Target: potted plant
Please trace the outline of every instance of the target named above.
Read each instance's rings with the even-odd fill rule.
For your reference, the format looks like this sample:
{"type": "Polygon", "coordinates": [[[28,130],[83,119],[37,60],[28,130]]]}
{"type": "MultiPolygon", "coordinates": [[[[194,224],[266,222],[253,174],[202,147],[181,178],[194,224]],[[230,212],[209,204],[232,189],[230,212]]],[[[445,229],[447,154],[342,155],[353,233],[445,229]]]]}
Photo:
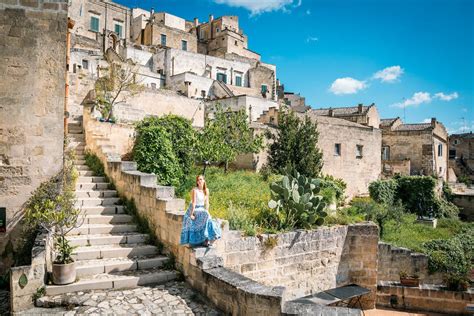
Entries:
{"type": "Polygon", "coordinates": [[[48,232],[48,241],[53,243],[53,251],[51,254],[53,259],[52,269],[53,283],[60,285],[68,284],[76,281],[76,274],[75,263],[72,257],[73,248],[70,244],[66,237],[69,232],[80,225],[79,221],[80,211],[74,207],[75,201],[74,187],[77,176],[77,172],[73,165],[73,157],[70,150],[66,152],[63,170],[49,181],[42,184],[29,201],[26,208],[25,217],[26,221],[34,227],[39,227],[48,232]]]}
{"type": "Polygon", "coordinates": [[[405,270],[404,272],[403,270],[399,272],[400,282],[400,283],[402,286],[413,287],[418,287],[419,285],[419,275],[417,274],[409,275],[405,270]]]}

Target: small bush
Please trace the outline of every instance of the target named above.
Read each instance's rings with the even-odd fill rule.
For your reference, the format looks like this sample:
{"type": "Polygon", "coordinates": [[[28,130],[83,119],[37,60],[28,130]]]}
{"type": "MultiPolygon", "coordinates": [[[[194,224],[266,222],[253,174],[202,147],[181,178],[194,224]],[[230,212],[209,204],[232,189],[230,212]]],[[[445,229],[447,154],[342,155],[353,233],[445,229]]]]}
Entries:
{"type": "MultiPolygon", "coordinates": [[[[435,191],[436,181],[433,177],[425,176],[403,176],[397,178],[398,187],[397,196],[403,203],[408,211],[422,215],[429,215],[426,213],[434,208],[435,202],[435,191]]],[[[437,214],[432,214],[437,218],[437,214]]]]}
{"type": "Polygon", "coordinates": [[[176,156],[173,150],[173,146],[170,135],[165,128],[161,126],[147,126],[139,129],[133,150],[134,159],[137,163],[139,170],[143,172],[152,173],[156,174],[158,178],[158,182],[163,185],[169,185],[178,186],[180,181],[183,177],[183,171],[180,167],[179,160],[176,156]]]}
{"type": "Polygon", "coordinates": [[[396,200],[398,184],[396,180],[392,179],[387,180],[380,180],[370,183],[369,188],[370,195],[372,199],[378,203],[386,204],[391,206],[396,200]]]}
{"type": "Polygon", "coordinates": [[[105,176],[104,166],[98,157],[94,154],[90,152],[86,152],[85,155],[85,162],[88,167],[94,172],[95,176],[101,177],[105,176]]]}

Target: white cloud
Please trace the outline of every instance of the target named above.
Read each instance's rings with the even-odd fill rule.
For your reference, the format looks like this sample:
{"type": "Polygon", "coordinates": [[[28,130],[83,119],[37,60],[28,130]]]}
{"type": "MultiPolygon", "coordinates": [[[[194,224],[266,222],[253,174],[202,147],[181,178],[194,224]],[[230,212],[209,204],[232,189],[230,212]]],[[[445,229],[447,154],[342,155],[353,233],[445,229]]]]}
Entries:
{"type": "Polygon", "coordinates": [[[422,123],[431,123],[431,119],[429,118],[427,118],[423,120],[422,123]]]}
{"type": "Polygon", "coordinates": [[[388,83],[394,82],[404,73],[404,69],[398,65],[396,66],[386,67],[386,68],[375,73],[373,76],[374,79],[379,79],[383,82],[390,82],[388,83]]]}
{"type": "Polygon", "coordinates": [[[329,89],[331,92],[337,95],[342,94],[352,94],[356,93],[360,90],[366,89],[367,85],[365,81],[360,81],[353,78],[347,77],[344,78],[339,78],[334,81],[329,89]]]}
{"type": "Polygon", "coordinates": [[[282,10],[286,11],[286,6],[293,5],[293,7],[297,7],[301,5],[302,0],[297,1],[291,0],[262,0],[258,1],[254,0],[215,0],[213,1],[219,4],[224,4],[235,7],[242,7],[250,11],[252,15],[257,15],[262,13],[267,12],[282,10]]]}
{"type": "Polygon", "coordinates": [[[407,99],[403,102],[394,104],[392,106],[401,108],[411,106],[417,106],[423,103],[427,103],[431,102],[432,99],[430,93],[426,92],[416,92],[411,98],[407,99]]]}
{"type": "Polygon", "coordinates": [[[311,36],[307,37],[306,41],[307,43],[319,41],[319,38],[318,37],[314,37],[311,36]]]}
{"type": "Polygon", "coordinates": [[[449,94],[445,94],[441,92],[434,94],[434,97],[444,101],[450,101],[459,97],[458,93],[456,92],[449,94]]]}

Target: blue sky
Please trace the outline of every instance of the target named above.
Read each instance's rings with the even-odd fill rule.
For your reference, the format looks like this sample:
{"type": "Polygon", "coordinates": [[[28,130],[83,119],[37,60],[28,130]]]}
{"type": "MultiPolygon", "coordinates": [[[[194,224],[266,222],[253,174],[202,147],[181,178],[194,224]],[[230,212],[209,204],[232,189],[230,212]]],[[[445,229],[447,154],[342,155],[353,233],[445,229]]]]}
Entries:
{"type": "Polygon", "coordinates": [[[277,65],[277,76],[285,86],[285,90],[302,94],[313,108],[376,103],[382,118],[399,116],[409,123],[421,122],[434,117],[444,123],[450,132],[474,131],[474,0],[143,0],[115,0],[119,3],[129,6],[168,12],[190,20],[197,16],[200,21],[207,21],[210,13],[217,17],[224,15],[239,15],[240,26],[249,37],[249,48],[261,54],[263,61],[277,65]]]}

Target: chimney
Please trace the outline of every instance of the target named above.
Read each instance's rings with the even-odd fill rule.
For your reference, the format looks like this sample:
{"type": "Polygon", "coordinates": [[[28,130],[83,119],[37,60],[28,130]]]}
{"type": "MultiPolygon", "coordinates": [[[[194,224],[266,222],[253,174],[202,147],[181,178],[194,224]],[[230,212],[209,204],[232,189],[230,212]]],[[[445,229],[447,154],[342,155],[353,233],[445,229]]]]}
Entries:
{"type": "Polygon", "coordinates": [[[199,19],[198,18],[194,18],[194,25],[195,27],[199,26],[199,19]]]}
{"type": "Polygon", "coordinates": [[[431,126],[434,128],[436,125],[436,118],[431,118],[431,126]]]}
{"type": "Polygon", "coordinates": [[[362,113],[363,108],[363,104],[359,103],[361,104],[358,104],[358,112],[359,114],[362,113]]]}
{"type": "Polygon", "coordinates": [[[155,18],[154,15],[155,11],[154,13],[154,9],[153,6],[150,10],[150,22],[154,22],[155,18]]]}
{"type": "Polygon", "coordinates": [[[334,115],[333,110],[332,108],[329,108],[329,113],[327,114],[331,117],[335,116],[334,115]]]}
{"type": "Polygon", "coordinates": [[[210,25],[211,25],[214,19],[214,17],[211,13],[211,15],[209,15],[209,21],[210,25]]]}

